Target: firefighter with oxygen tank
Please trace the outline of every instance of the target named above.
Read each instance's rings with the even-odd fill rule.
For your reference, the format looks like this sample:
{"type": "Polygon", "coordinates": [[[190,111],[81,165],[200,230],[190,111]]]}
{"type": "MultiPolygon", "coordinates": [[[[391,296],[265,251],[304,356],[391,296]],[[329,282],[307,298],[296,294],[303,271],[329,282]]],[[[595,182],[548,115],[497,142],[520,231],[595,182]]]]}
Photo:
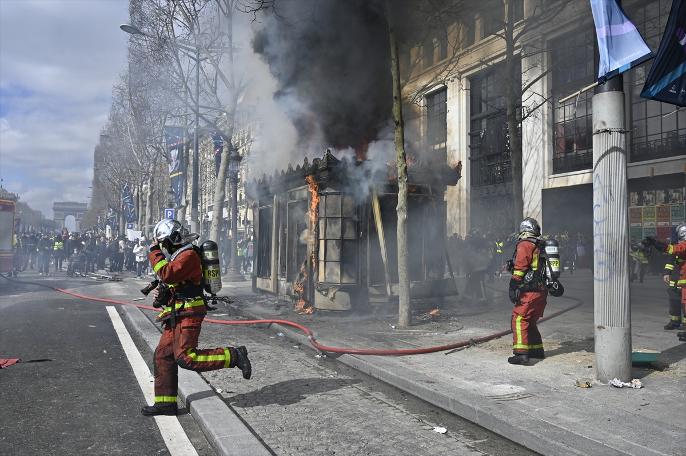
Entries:
{"type": "Polygon", "coordinates": [[[554,240],[541,240],[541,228],[534,218],[526,218],[520,223],[519,236],[512,259],[508,263],[508,269],[512,274],[509,286],[509,297],[514,306],[512,313],[511,325],[513,334],[513,356],[508,358],[509,364],[528,365],[530,358],[542,359],[545,357],[542,338],[537,326],[537,321],[542,318],[547,301],[548,293],[556,297],[562,296],[565,290],[559,281],[560,267],[559,244],[554,240]]]}
{"type": "Polygon", "coordinates": [[[246,347],[222,347],[207,349],[197,349],[201,325],[207,311],[202,288],[214,296],[221,288],[221,279],[218,273],[219,264],[216,243],[207,240],[200,249],[191,243],[198,235],[184,236],[181,224],[175,220],[164,219],[157,223],[153,232],[153,242],[149,249],[148,259],[159,279],[154,306],[163,307],[157,318],[163,325],[163,332],[154,354],[154,382],[155,398],[154,405],[142,407],[141,413],[147,416],[177,414],[177,385],[178,367],[201,372],[236,367],[242,371],[243,379],[251,378],[251,365],[246,347]]]}

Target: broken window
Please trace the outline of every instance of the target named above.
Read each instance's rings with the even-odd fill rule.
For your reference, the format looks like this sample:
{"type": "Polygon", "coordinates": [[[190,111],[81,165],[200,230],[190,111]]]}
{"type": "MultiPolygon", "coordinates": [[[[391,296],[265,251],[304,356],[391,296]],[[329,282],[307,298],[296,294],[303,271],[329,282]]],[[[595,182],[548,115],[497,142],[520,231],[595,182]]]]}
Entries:
{"type": "Polygon", "coordinates": [[[271,277],[271,261],[272,239],[273,215],[272,206],[265,206],[258,209],[259,219],[258,236],[258,253],[257,273],[258,277],[265,278],[271,277]]]}
{"type": "Polygon", "coordinates": [[[433,151],[437,154],[436,160],[447,161],[447,151],[446,147],[447,137],[447,89],[443,88],[426,96],[427,114],[427,138],[429,149],[433,151]]]}
{"type": "Polygon", "coordinates": [[[342,195],[334,190],[320,194],[319,219],[319,251],[318,282],[333,284],[353,284],[358,282],[358,254],[356,205],[352,196],[342,195]]]}
{"type": "Polygon", "coordinates": [[[307,258],[308,214],[308,210],[307,191],[290,192],[287,210],[288,225],[287,228],[287,279],[290,283],[296,279],[303,263],[307,258]]]}

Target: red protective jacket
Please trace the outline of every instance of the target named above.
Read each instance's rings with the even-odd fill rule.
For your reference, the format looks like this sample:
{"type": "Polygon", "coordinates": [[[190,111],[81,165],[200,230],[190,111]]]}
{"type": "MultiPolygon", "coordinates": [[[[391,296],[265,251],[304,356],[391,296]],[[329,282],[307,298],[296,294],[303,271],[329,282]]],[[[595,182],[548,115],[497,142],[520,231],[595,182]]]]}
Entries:
{"type": "Polygon", "coordinates": [[[186,247],[168,260],[160,249],[153,249],[148,256],[154,271],[162,281],[172,289],[172,297],[157,318],[159,320],[165,320],[171,313],[173,304],[175,306],[177,315],[181,316],[190,315],[206,315],[206,309],[201,290],[198,290],[202,281],[202,265],[199,257],[192,247],[186,247]],[[190,294],[189,290],[194,290],[190,294]]]}
{"type": "MultiPolygon", "coordinates": [[[[686,258],[686,241],[682,241],[676,244],[669,244],[664,251],[670,255],[677,256],[682,258],[686,258]]],[[[680,271],[679,281],[686,280],[686,262],[681,262],[679,273],[680,271]]]]}
{"type": "Polygon", "coordinates": [[[539,269],[540,250],[534,240],[528,241],[530,240],[522,239],[517,244],[514,259],[514,267],[512,275],[512,279],[518,282],[523,281],[525,275],[530,269],[535,270],[539,269]]]}

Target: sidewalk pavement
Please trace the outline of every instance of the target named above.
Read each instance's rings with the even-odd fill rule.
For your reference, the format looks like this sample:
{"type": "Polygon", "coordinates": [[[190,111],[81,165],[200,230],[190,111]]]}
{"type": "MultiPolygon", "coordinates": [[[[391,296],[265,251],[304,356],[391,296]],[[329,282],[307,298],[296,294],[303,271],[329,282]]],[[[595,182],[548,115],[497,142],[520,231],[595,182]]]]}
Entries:
{"type": "MultiPolygon", "coordinates": [[[[632,284],[632,347],[661,350],[658,368],[634,368],[634,377],[641,379],[644,389],[617,389],[593,381],[595,359],[593,351],[593,281],[589,271],[579,271],[573,276],[563,276],[567,294],[562,298],[550,298],[546,313],[550,314],[581,302],[580,307],[541,324],[547,358],[531,366],[512,366],[505,361],[511,352],[511,335],[459,351],[400,357],[341,355],[336,360],[401,389],[434,405],[456,414],[542,454],[557,455],[684,455],[686,450],[686,345],[677,340],[674,331],[665,331],[662,327],[667,321],[667,296],[658,276],[649,276],[643,284],[632,284]],[[576,380],[591,382],[592,388],[577,388],[576,380]]],[[[487,303],[478,304],[454,299],[441,302],[441,316],[432,319],[426,311],[415,317],[415,324],[408,330],[395,329],[395,310],[381,308],[367,315],[318,311],[309,317],[294,314],[291,303],[270,295],[252,293],[249,282],[225,283],[223,292],[236,301],[232,305],[244,316],[256,318],[284,318],[304,324],[314,330],[318,340],[326,345],[361,348],[413,348],[439,345],[489,334],[509,327],[511,305],[507,299],[507,278],[488,284],[490,296],[487,303]]],[[[309,347],[307,338],[288,327],[273,328],[309,347]]]]}

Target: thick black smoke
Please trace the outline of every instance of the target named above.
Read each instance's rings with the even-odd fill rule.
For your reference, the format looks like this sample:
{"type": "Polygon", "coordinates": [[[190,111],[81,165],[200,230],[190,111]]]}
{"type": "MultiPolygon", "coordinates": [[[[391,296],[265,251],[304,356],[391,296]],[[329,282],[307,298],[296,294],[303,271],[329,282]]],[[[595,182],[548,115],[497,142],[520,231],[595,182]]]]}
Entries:
{"type": "Polygon", "coordinates": [[[387,124],[391,116],[392,96],[389,56],[388,31],[382,8],[375,2],[366,0],[279,0],[277,10],[269,12],[253,41],[253,49],[266,60],[279,85],[276,99],[287,105],[296,101],[299,107],[288,110],[298,131],[301,143],[307,143],[321,134],[326,144],[337,148],[354,147],[376,139],[379,130],[387,124]]]}

